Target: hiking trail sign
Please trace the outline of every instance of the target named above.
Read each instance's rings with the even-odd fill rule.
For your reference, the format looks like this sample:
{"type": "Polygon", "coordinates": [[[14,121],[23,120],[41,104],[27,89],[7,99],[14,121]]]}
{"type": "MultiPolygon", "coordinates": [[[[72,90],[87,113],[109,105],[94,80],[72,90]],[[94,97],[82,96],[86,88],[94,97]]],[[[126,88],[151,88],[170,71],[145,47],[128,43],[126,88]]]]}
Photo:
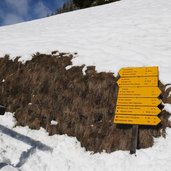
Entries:
{"type": "Polygon", "coordinates": [[[139,115],[140,116],[132,115],[116,115],[115,122],[116,124],[117,122],[121,124],[121,123],[126,124],[136,124],[140,125],[138,124],[152,125],[156,125],[160,123],[160,119],[156,116],[147,116],[143,115],[145,116],[139,115]]]}
{"type": "Polygon", "coordinates": [[[117,98],[117,102],[116,105],[119,106],[157,106],[162,102],[158,99],[160,98],[117,98]]]}
{"type": "Polygon", "coordinates": [[[158,77],[158,67],[154,66],[155,67],[132,67],[134,68],[129,67],[127,68],[123,68],[119,71],[119,75],[122,77],[140,77],[138,76],[145,77],[154,76],[158,77]]]}
{"type": "Polygon", "coordinates": [[[132,87],[133,85],[133,87],[138,86],[153,87],[158,86],[158,78],[156,77],[121,77],[117,82],[117,84],[121,87],[128,86],[132,87]]]}
{"type": "Polygon", "coordinates": [[[117,104],[115,112],[114,123],[121,124],[130,124],[149,125],[156,125],[158,124],[160,120],[157,116],[161,111],[158,107],[160,103],[160,101],[158,97],[161,93],[160,89],[158,87],[158,67],[142,67],[138,68],[123,68],[118,72],[121,76],[117,82],[118,86],[119,86],[117,104]],[[148,120],[143,117],[144,115],[150,116],[148,120]],[[120,115],[135,115],[131,117],[122,116],[120,115]],[[153,122],[156,118],[157,117],[158,118],[156,122],[153,122]],[[138,120],[135,116],[139,117],[139,119],[138,120]],[[152,122],[149,122],[151,118],[152,122]]]}
{"type": "Polygon", "coordinates": [[[131,87],[127,86],[129,87],[119,87],[118,97],[122,97],[125,98],[130,97],[134,97],[138,98],[143,97],[149,98],[154,97],[158,97],[161,93],[160,89],[157,87],[131,87]]]}
{"type": "Polygon", "coordinates": [[[156,116],[162,111],[157,107],[152,107],[136,106],[116,106],[116,109],[115,114],[118,115],[116,114],[125,115],[123,114],[129,115],[127,114],[132,115],[136,115],[134,114],[139,115],[152,115],[156,116]]]}
{"type": "Polygon", "coordinates": [[[158,68],[159,67],[156,66],[152,67],[146,67],[126,68],[122,68],[119,72],[120,77],[117,83],[119,87],[117,100],[116,105],[114,120],[114,123],[119,124],[129,124],[133,125],[132,135],[131,154],[135,153],[136,151],[137,143],[138,129],[138,125],[158,125],[161,121],[157,115],[159,115],[161,111],[158,107],[159,106],[161,102],[158,97],[161,93],[160,89],[158,87],[158,68]]]}

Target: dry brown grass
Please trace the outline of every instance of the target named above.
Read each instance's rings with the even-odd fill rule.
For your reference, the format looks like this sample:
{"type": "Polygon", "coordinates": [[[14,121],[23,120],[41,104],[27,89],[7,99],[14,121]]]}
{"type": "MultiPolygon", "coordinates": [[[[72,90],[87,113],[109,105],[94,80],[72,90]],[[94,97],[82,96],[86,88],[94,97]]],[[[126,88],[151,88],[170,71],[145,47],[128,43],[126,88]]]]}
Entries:
{"type": "MultiPolygon", "coordinates": [[[[117,78],[114,77],[113,73],[97,73],[94,66],[87,66],[86,75],[83,75],[82,70],[84,66],[75,66],[66,71],[65,67],[72,64],[71,60],[73,56],[69,54],[61,53],[57,56],[55,50],[52,55],[40,54],[38,53],[34,55],[32,60],[23,64],[16,59],[15,61],[10,60],[8,56],[0,59],[0,78],[5,80],[5,82],[0,81],[0,95],[1,103],[6,106],[8,111],[14,112],[19,125],[23,126],[27,125],[31,128],[36,129],[43,127],[51,134],[67,134],[76,137],[87,150],[98,152],[105,150],[109,152],[117,150],[129,150],[131,137],[131,126],[127,125],[114,125],[113,120],[115,104],[116,99],[114,97],[117,93],[117,89],[116,84],[117,78]],[[50,120],[57,120],[59,123],[55,126],[50,125],[50,120]]],[[[168,121],[169,114],[164,110],[160,115],[163,122],[156,127],[144,126],[140,126],[138,146],[140,148],[146,148],[152,146],[153,142],[153,137],[157,137],[165,134],[165,128],[171,124],[168,121]]],[[[169,89],[166,92],[164,86],[160,82],[160,87],[162,91],[162,101],[171,103],[170,97],[168,97],[169,89]]]]}

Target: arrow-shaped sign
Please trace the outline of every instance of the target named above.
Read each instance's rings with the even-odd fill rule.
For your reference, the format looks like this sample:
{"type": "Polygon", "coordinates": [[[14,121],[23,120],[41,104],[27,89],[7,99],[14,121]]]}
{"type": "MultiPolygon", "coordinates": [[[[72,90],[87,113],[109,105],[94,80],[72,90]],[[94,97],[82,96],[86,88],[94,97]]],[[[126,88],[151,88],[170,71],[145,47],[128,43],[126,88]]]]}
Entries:
{"type": "Polygon", "coordinates": [[[122,114],[125,115],[136,115],[134,114],[139,115],[157,115],[162,111],[157,107],[150,107],[134,106],[117,106],[116,109],[115,114],[122,115],[122,114]]]}
{"type": "Polygon", "coordinates": [[[122,105],[129,106],[157,106],[162,102],[157,98],[119,98],[117,99],[117,103],[118,107],[120,105],[124,106],[122,105]]]}
{"type": "Polygon", "coordinates": [[[122,77],[117,81],[117,85],[118,83],[119,87],[124,86],[137,86],[150,87],[148,86],[153,87],[157,87],[158,85],[158,77],[122,77]]]}
{"type": "Polygon", "coordinates": [[[156,116],[141,116],[137,115],[139,116],[131,115],[115,115],[114,119],[114,123],[119,124],[132,124],[147,125],[157,125],[159,124],[161,120],[156,116]]]}
{"type": "Polygon", "coordinates": [[[157,87],[121,87],[119,88],[118,97],[158,97],[161,93],[160,89],[157,87]]]}
{"type": "Polygon", "coordinates": [[[158,76],[158,67],[154,66],[155,67],[137,67],[123,68],[119,71],[119,75],[123,77],[135,77],[142,76],[140,77],[145,76],[158,76]]]}

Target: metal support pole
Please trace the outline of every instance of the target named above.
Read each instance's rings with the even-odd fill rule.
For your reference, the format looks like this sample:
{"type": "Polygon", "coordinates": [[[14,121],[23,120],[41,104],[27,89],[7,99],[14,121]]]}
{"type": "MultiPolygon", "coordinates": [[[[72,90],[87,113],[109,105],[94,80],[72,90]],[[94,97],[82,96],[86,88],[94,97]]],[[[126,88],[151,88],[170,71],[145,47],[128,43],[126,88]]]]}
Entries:
{"type": "Polygon", "coordinates": [[[136,153],[138,138],[138,125],[133,125],[132,129],[132,133],[131,144],[130,154],[135,154],[136,153]]]}

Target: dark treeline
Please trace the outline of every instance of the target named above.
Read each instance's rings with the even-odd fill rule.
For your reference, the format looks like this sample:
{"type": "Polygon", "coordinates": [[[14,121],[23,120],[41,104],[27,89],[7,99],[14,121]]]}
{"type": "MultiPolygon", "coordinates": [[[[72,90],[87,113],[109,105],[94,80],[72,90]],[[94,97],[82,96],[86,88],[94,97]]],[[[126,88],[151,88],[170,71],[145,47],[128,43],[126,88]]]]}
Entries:
{"type": "Polygon", "coordinates": [[[53,13],[50,15],[54,15],[62,13],[71,11],[79,9],[82,9],[94,6],[101,5],[117,1],[120,1],[118,0],[67,0],[69,1],[65,3],[60,9],[56,10],[57,11],[53,13]]]}

